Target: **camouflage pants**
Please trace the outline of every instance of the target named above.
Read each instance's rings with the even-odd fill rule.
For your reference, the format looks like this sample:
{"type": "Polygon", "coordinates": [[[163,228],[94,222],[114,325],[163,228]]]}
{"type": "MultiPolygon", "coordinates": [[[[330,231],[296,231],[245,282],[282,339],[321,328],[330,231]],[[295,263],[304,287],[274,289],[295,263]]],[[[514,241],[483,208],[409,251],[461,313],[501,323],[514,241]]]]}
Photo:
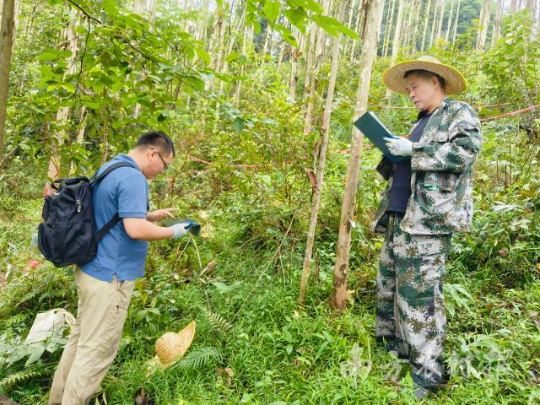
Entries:
{"type": "Polygon", "coordinates": [[[428,387],[439,385],[444,379],[445,375],[442,357],[444,351],[446,330],[446,316],[442,286],[445,272],[445,262],[450,245],[451,235],[413,235],[403,232],[400,227],[402,215],[390,213],[388,228],[381,254],[377,282],[376,334],[377,340],[386,340],[387,348],[394,349],[398,352],[399,357],[408,359],[412,367],[412,377],[417,384],[428,387]]]}

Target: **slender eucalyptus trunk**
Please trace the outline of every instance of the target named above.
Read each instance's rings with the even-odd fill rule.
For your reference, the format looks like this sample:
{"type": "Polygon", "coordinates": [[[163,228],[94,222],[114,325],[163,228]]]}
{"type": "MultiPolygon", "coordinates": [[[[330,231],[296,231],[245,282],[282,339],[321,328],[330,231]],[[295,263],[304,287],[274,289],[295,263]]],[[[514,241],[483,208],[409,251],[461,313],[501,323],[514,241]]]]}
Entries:
{"type": "MultiPolygon", "coordinates": [[[[346,176],[340,223],[334,272],[334,291],[331,300],[331,305],[335,308],[344,309],[347,302],[347,290],[349,259],[351,240],[351,229],[354,213],[356,193],[360,171],[361,155],[363,144],[363,134],[353,125],[349,163],[346,176]]],[[[382,0],[370,0],[366,17],[366,28],[363,40],[362,56],[357,96],[354,115],[354,121],[367,111],[368,101],[373,65],[377,55],[377,23],[382,4],[382,0]]]]}
{"type": "Polygon", "coordinates": [[[388,53],[391,30],[393,23],[395,4],[395,0],[392,0],[391,6],[390,9],[390,16],[385,25],[386,25],[386,29],[385,36],[383,51],[383,57],[387,57],[388,53]]]}
{"type": "Polygon", "coordinates": [[[492,33],[491,44],[493,45],[496,43],[500,36],[500,27],[502,11],[502,0],[497,0],[495,17],[494,18],[493,28],[492,33]]]}
{"type": "Polygon", "coordinates": [[[456,12],[456,16],[454,24],[453,38],[452,41],[453,42],[455,43],[457,35],[457,31],[459,23],[459,18],[460,6],[461,0],[458,0],[457,10],[456,12]]]}
{"type": "MultiPolygon", "coordinates": [[[[403,13],[405,4],[405,0],[399,0],[398,12],[392,47],[392,54],[390,66],[395,64],[400,46],[401,40],[401,30],[403,17],[403,13]]],[[[385,96],[389,103],[391,96],[391,91],[387,88],[385,96]]]]}
{"type": "Polygon", "coordinates": [[[421,45],[421,49],[422,53],[424,51],[426,36],[429,19],[429,15],[431,4],[431,0],[428,0],[427,10],[426,10],[424,23],[422,39],[421,45]]]}
{"type": "Polygon", "coordinates": [[[442,27],[444,19],[445,10],[446,6],[446,0],[441,0],[441,8],[440,12],[438,25],[437,34],[436,38],[441,38],[442,36],[442,27]]]}
{"type": "Polygon", "coordinates": [[[9,78],[11,67],[11,61],[15,36],[15,0],[3,0],[0,30],[1,30],[0,37],[0,168],[3,163],[4,155],[4,150],[5,128],[7,113],[7,106],[9,86],[9,78]]]}
{"type": "MultiPolygon", "coordinates": [[[[69,123],[70,107],[66,106],[60,106],[56,115],[55,124],[58,128],[51,138],[52,141],[51,154],[48,166],[48,170],[47,177],[50,179],[57,179],[60,175],[60,162],[59,149],[63,144],[67,134],[66,128],[69,128],[69,123]]],[[[75,30],[78,13],[74,13],[71,17],[65,30],[65,36],[67,47],[71,54],[68,60],[65,76],[73,75],[76,71],[77,67],[76,61],[78,46],[78,38],[75,30]]],[[[50,193],[49,185],[46,184],[45,193],[50,193]]]]}
{"type": "Polygon", "coordinates": [[[434,39],[435,39],[436,29],[436,24],[438,20],[438,18],[439,6],[442,0],[433,0],[435,1],[435,5],[431,30],[430,40],[429,45],[430,49],[433,45],[434,39]]]}
{"type": "Polygon", "coordinates": [[[453,17],[454,7],[454,1],[452,1],[451,4],[451,8],[449,17],[447,23],[447,27],[445,37],[445,42],[448,42],[450,30],[451,30],[451,26],[453,17]]]}
{"type": "Polygon", "coordinates": [[[481,27],[477,42],[477,49],[485,49],[486,42],[489,25],[490,21],[491,11],[492,0],[484,0],[480,19],[480,23],[481,27]]]}
{"type": "MultiPolygon", "coordinates": [[[[329,139],[330,121],[332,109],[334,92],[337,75],[339,54],[339,45],[340,37],[339,35],[333,39],[332,52],[332,58],[330,75],[321,130],[322,132],[321,146],[319,155],[316,186],[313,198],[313,203],[306,245],[299,297],[299,303],[301,307],[304,303],[307,291],[307,286],[311,264],[314,241],[323,184],[326,155],[329,139]]],[[[338,21],[342,21],[345,9],[345,4],[341,2],[338,7],[338,21]]]]}

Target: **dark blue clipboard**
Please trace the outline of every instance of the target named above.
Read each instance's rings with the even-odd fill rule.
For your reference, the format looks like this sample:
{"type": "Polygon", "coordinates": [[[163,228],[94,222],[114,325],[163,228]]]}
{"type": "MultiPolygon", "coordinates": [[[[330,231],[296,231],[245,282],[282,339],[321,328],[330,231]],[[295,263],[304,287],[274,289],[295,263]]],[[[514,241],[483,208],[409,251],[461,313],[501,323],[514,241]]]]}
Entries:
{"type": "Polygon", "coordinates": [[[383,152],[384,156],[392,162],[396,163],[407,159],[408,157],[392,155],[386,146],[386,142],[383,138],[387,137],[398,138],[390,132],[373,112],[367,112],[361,116],[354,124],[377,148],[383,152]]]}

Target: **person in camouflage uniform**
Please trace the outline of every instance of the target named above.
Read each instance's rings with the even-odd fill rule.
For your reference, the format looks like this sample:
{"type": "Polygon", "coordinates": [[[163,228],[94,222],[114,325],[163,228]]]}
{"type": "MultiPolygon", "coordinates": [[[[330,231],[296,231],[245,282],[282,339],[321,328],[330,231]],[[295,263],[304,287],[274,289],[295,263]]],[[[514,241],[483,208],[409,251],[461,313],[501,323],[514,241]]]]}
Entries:
{"type": "Polygon", "coordinates": [[[403,162],[393,164],[384,156],[376,170],[389,182],[381,197],[372,230],[385,234],[377,277],[376,340],[389,351],[395,350],[400,358],[408,360],[412,367],[412,377],[417,388],[415,392],[418,398],[423,398],[428,392],[441,386],[447,377],[442,357],[445,345],[446,319],[443,286],[445,263],[453,233],[469,231],[472,219],[472,180],[473,164],[481,148],[482,138],[479,120],[474,110],[466,103],[450,99],[447,95],[463,91],[467,85],[460,72],[430,57],[422,57],[414,61],[404,62],[389,69],[383,76],[384,83],[392,90],[407,94],[421,113],[408,138],[386,139],[391,154],[411,157],[403,162]]]}

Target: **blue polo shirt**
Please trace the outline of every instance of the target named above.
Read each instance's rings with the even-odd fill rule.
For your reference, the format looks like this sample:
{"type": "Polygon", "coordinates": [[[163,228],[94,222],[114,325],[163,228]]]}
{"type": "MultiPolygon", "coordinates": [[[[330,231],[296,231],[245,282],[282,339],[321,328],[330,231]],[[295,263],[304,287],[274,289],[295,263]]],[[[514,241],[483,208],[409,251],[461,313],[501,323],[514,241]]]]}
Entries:
{"type": "MultiPolygon", "coordinates": [[[[121,167],[111,172],[98,184],[93,189],[92,198],[96,228],[101,229],[117,212],[121,218],[147,218],[147,213],[149,190],[147,180],[133,159],[126,154],[120,154],[99,168],[98,174],[114,163],[123,162],[129,163],[135,167],[121,167]]],[[[148,251],[148,242],[133,239],[129,237],[123,225],[123,221],[119,221],[99,242],[97,256],[92,260],[80,266],[83,272],[97,279],[108,282],[112,281],[114,275],[117,275],[119,281],[132,280],[144,276],[145,263],[148,251]]]]}

